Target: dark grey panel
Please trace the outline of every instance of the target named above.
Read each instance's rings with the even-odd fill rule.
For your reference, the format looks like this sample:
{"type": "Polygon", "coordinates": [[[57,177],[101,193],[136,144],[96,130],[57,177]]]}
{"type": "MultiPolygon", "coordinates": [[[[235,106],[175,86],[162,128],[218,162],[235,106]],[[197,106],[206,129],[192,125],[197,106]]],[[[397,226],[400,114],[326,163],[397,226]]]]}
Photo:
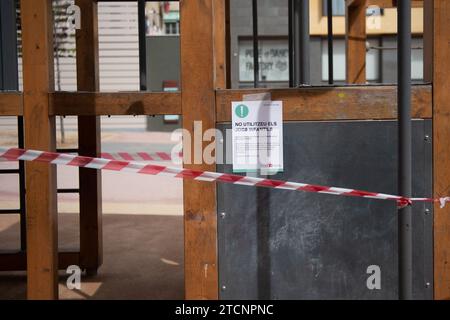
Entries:
{"type": "Polygon", "coordinates": [[[151,36],[146,38],[147,48],[147,86],[149,90],[158,92],[163,90],[163,81],[168,80],[172,80],[179,81],[180,75],[180,41],[179,36],[151,36]]]}
{"type": "Polygon", "coordinates": [[[0,3],[0,90],[17,90],[18,86],[18,71],[17,48],[16,3],[14,0],[2,0],[0,3]]]}
{"type": "MultiPolygon", "coordinates": [[[[218,184],[218,212],[226,212],[225,218],[219,217],[219,261],[220,295],[221,299],[396,299],[398,282],[397,263],[397,205],[393,202],[308,193],[218,184]],[[369,290],[365,283],[369,276],[366,271],[369,265],[378,265],[381,269],[381,290],[369,290]]],[[[396,123],[388,121],[355,122],[289,123],[284,125],[285,161],[285,172],[272,177],[277,179],[353,188],[395,194],[397,189],[396,123]]],[[[415,204],[413,208],[414,258],[414,297],[418,299],[432,299],[432,212],[426,215],[425,208],[433,209],[427,204],[415,204]]],[[[431,132],[431,121],[415,121],[413,127],[413,191],[415,196],[431,196],[432,189],[431,142],[424,137],[431,132]]],[[[222,165],[217,168],[221,172],[231,172],[231,165],[222,165]]],[[[230,128],[228,124],[219,129],[230,128]]]]}
{"type": "MultiPolygon", "coordinates": [[[[172,35],[167,36],[150,36],[146,38],[147,47],[147,87],[149,91],[159,92],[163,90],[163,81],[172,80],[179,82],[180,78],[180,36],[172,35]]],[[[158,131],[171,132],[181,127],[181,122],[175,123],[166,123],[163,116],[156,116],[152,117],[147,117],[147,131],[158,131]]]]}

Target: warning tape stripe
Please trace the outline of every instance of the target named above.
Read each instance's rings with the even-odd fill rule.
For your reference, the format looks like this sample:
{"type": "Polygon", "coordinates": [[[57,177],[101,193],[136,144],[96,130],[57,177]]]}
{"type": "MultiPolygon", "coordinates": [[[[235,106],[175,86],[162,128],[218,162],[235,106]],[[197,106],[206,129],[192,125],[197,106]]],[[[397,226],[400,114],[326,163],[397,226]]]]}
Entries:
{"type": "MultiPolygon", "coordinates": [[[[144,152],[137,152],[133,153],[125,152],[113,152],[115,153],[107,152],[102,152],[101,157],[105,159],[123,161],[121,160],[130,161],[143,161],[147,162],[154,161],[172,161],[173,159],[177,159],[182,160],[182,154],[181,152],[173,156],[169,153],[165,152],[156,152],[152,153],[144,152]]],[[[2,159],[4,161],[14,161],[10,160],[2,159]]]]}
{"type": "MultiPolygon", "coordinates": [[[[137,152],[133,153],[127,152],[117,152],[113,153],[109,152],[103,152],[100,157],[112,160],[138,161],[170,161],[174,158],[170,153],[164,152],[156,152],[152,153],[144,152],[137,152]]],[[[181,159],[183,155],[178,154],[174,156],[181,159]]]]}
{"type": "Polygon", "coordinates": [[[8,148],[0,147],[0,159],[12,161],[20,160],[41,162],[62,165],[89,168],[99,170],[108,170],[153,175],[161,175],[185,179],[192,179],[200,181],[219,182],[241,185],[279,189],[295,191],[301,191],[326,194],[384,200],[389,200],[396,201],[399,207],[410,205],[414,202],[440,202],[442,208],[448,202],[450,202],[450,197],[445,197],[437,199],[427,198],[407,198],[395,195],[363,191],[354,189],[342,188],[325,186],[294,182],[244,176],[206,171],[202,171],[144,163],[132,161],[115,160],[103,158],[86,157],[77,155],[31,150],[25,150],[17,148],[8,148]]]}

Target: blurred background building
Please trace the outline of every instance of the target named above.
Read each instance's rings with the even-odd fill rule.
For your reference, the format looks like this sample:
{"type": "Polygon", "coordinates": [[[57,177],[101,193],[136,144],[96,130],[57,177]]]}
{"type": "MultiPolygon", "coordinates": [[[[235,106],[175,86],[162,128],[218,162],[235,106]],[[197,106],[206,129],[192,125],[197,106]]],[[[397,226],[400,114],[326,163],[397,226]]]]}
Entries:
{"type": "MultiPolygon", "coordinates": [[[[98,4],[99,25],[100,91],[136,91],[140,89],[139,80],[139,59],[138,14],[137,2],[122,1],[103,1],[98,4]]],[[[146,31],[147,91],[172,91],[179,89],[179,42],[180,24],[179,1],[161,1],[146,3],[146,31]]],[[[288,87],[289,66],[288,47],[288,0],[258,0],[260,77],[259,82],[262,87],[288,87]]],[[[396,8],[384,9],[369,7],[367,11],[367,29],[368,39],[367,62],[367,80],[372,83],[396,83],[397,40],[395,35],[397,30],[396,8]]],[[[252,41],[251,0],[230,0],[231,84],[232,88],[252,87],[253,83],[253,50],[252,41]]],[[[76,90],[75,44],[74,31],[67,28],[67,18],[65,10],[74,0],[54,0],[55,17],[55,86],[57,90],[76,90]]],[[[310,43],[311,85],[322,85],[328,82],[327,16],[326,0],[310,0],[310,43]]],[[[333,0],[334,50],[334,79],[336,83],[343,83],[345,79],[345,0],[333,0]]],[[[423,8],[413,8],[412,17],[413,44],[412,57],[412,77],[415,82],[421,82],[423,78],[423,51],[422,47],[423,21],[423,8]]],[[[169,131],[179,126],[179,118],[167,116],[163,118],[148,119],[147,125],[150,130],[169,131]]],[[[19,60],[20,84],[21,86],[21,64],[19,60]]]]}
{"type": "MultiPolygon", "coordinates": [[[[105,91],[139,90],[139,53],[137,2],[103,1],[99,3],[100,63],[100,90],[105,91]]],[[[260,60],[261,70],[260,81],[263,86],[288,86],[288,0],[262,0],[258,1],[260,60]]],[[[367,13],[367,32],[369,36],[367,56],[367,81],[378,83],[394,83],[396,79],[396,8],[382,9],[371,7],[367,13]]],[[[251,86],[253,78],[252,22],[248,20],[251,15],[251,0],[230,0],[231,54],[231,75],[233,88],[251,86]]],[[[75,46],[74,31],[67,29],[65,10],[74,0],[55,0],[55,74],[56,88],[60,90],[75,90],[75,46]]],[[[327,32],[326,19],[326,0],[310,0],[311,66],[311,84],[319,85],[327,83],[328,56],[326,37],[327,32]]],[[[149,43],[153,37],[174,37],[170,42],[177,42],[180,29],[179,3],[171,1],[146,2],[146,33],[149,43]]],[[[152,45],[147,50],[149,90],[157,91],[166,89],[173,90],[177,88],[178,77],[173,75],[168,69],[151,68],[159,61],[152,61],[152,56],[160,54],[169,60],[180,56],[172,52],[178,50],[180,46],[159,41],[159,44],[152,45]],[[158,87],[152,77],[160,78],[158,87]],[[169,73],[168,75],[158,76],[162,73],[169,73]]],[[[334,30],[334,75],[337,82],[345,80],[345,0],[333,0],[334,30]]],[[[415,81],[421,81],[423,77],[423,54],[422,45],[423,23],[423,8],[413,8],[413,21],[412,30],[414,35],[412,55],[413,63],[412,76],[415,81]]],[[[169,61],[178,67],[180,61],[169,61]]]]}

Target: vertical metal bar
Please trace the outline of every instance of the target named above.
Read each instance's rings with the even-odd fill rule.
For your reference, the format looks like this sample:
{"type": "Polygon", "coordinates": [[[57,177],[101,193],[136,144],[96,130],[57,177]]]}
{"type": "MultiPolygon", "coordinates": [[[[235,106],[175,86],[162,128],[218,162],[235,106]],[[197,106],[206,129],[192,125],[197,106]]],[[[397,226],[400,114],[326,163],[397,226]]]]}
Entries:
{"type": "Polygon", "coordinates": [[[147,73],[146,38],[146,15],[145,10],[146,4],[146,0],[138,0],[138,22],[139,52],[139,64],[140,86],[140,91],[147,91],[147,73]]]}
{"type": "MultiPolygon", "coordinates": [[[[21,250],[24,251],[26,250],[26,216],[25,191],[26,193],[25,184],[25,165],[24,161],[19,161],[19,196],[20,212],[21,210],[20,217],[20,238],[21,250]]],[[[18,147],[22,149],[24,148],[24,132],[23,117],[18,117],[18,147]]]]}
{"type": "Polygon", "coordinates": [[[309,84],[310,82],[310,39],[309,16],[309,0],[299,0],[299,50],[299,60],[300,70],[299,79],[300,85],[309,84]]]}
{"type": "MultiPolygon", "coordinates": [[[[411,0],[398,1],[398,141],[399,163],[398,182],[399,194],[405,197],[412,197],[412,147],[411,134],[412,130],[411,115],[411,0]]],[[[411,205],[398,210],[398,246],[399,250],[398,254],[399,266],[399,299],[404,300],[412,300],[412,210],[411,205]]]]}
{"type": "Polygon", "coordinates": [[[294,87],[298,87],[301,83],[300,79],[301,77],[300,75],[302,66],[301,65],[301,54],[302,54],[300,45],[302,35],[301,32],[301,7],[300,0],[293,0],[293,53],[294,51],[293,60],[293,67],[294,83],[294,87]]]}
{"type": "Polygon", "coordinates": [[[310,80],[309,43],[310,38],[309,29],[309,0],[293,0],[292,8],[293,8],[292,20],[293,38],[292,42],[293,48],[293,82],[294,88],[304,84],[309,84],[310,80]]]}
{"type": "Polygon", "coordinates": [[[289,87],[294,87],[294,58],[294,40],[293,42],[294,36],[294,32],[293,28],[294,24],[293,22],[294,18],[293,19],[294,11],[294,7],[293,2],[296,0],[288,0],[288,40],[289,62],[289,87]]]}
{"type": "Polygon", "coordinates": [[[3,6],[1,1],[0,3],[0,88],[1,90],[5,90],[4,81],[4,76],[5,78],[4,71],[4,53],[3,55],[4,48],[3,50],[4,44],[3,33],[5,33],[2,21],[3,19],[4,11],[3,6]]]}
{"type": "Polygon", "coordinates": [[[332,8],[332,0],[327,0],[327,26],[328,52],[328,83],[330,84],[334,84],[333,63],[333,19],[332,8]]]}
{"type": "Polygon", "coordinates": [[[258,13],[257,0],[252,0],[252,11],[253,31],[253,35],[252,33],[253,41],[253,55],[254,75],[254,86],[255,88],[259,87],[259,55],[258,34],[258,13]]]}

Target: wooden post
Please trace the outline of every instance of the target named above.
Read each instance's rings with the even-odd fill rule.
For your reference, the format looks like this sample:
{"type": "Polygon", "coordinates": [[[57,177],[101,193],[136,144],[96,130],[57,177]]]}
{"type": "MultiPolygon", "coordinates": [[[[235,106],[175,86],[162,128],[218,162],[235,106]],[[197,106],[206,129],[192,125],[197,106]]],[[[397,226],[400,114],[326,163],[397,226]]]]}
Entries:
{"type": "Polygon", "coordinates": [[[367,0],[355,0],[347,4],[346,15],[346,82],[349,84],[362,84],[366,83],[366,16],[367,0]]]}
{"type": "Polygon", "coordinates": [[[230,4],[230,0],[224,0],[225,2],[225,31],[226,61],[226,88],[229,89],[231,88],[231,26],[230,9],[231,11],[230,4]]]}
{"type": "MultiPolygon", "coordinates": [[[[215,68],[213,26],[213,0],[181,0],[181,75],[183,127],[190,132],[193,139],[194,121],[201,121],[203,131],[215,127],[215,96],[214,89],[215,81],[214,72],[215,68]]],[[[216,191],[216,185],[212,183],[204,183],[187,179],[184,184],[185,256],[185,295],[187,299],[218,299],[217,247],[216,191]]],[[[202,170],[215,170],[215,165],[207,165],[202,160],[201,164],[183,164],[186,168],[202,170]]],[[[184,150],[185,160],[189,147],[195,144],[185,141],[184,150]]],[[[193,163],[193,155],[190,160],[193,163]]]]}
{"type": "MultiPolygon", "coordinates": [[[[449,144],[450,136],[450,92],[448,89],[450,86],[450,79],[448,75],[450,71],[450,67],[448,63],[448,59],[450,55],[450,21],[448,18],[450,15],[450,1],[436,0],[434,3],[434,51],[433,98],[433,143],[434,181],[433,185],[434,189],[434,196],[438,197],[450,194],[450,148],[449,144]]],[[[450,206],[447,206],[442,210],[437,203],[434,208],[434,286],[435,300],[450,299],[450,251],[449,247],[450,241],[450,206]]]]}
{"type": "MultiPolygon", "coordinates": [[[[88,274],[92,275],[96,274],[98,268],[102,263],[102,211],[101,188],[101,171],[79,168],[80,208],[80,263],[82,268],[86,269],[88,274]]],[[[86,91],[95,92],[99,90],[98,39],[97,2],[90,0],[76,0],[75,4],[79,6],[81,10],[81,29],[76,31],[77,73],[77,85],[78,91],[86,91]]],[[[101,151],[100,118],[95,116],[78,116],[78,137],[79,153],[82,155],[95,157],[100,155],[101,151]]]]}
{"type": "Polygon", "coordinates": [[[226,16],[229,9],[229,1],[225,0],[213,0],[213,10],[214,14],[213,19],[214,44],[214,48],[215,84],[215,89],[226,89],[227,87],[228,72],[227,67],[227,61],[228,57],[227,52],[227,30],[228,24],[227,26],[226,16]]]}
{"type": "MultiPolygon", "coordinates": [[[[23,98],[25,133],[25,148],[49,151],[55,151],[55,119],[49,115],[49,92],[54,91],[53,56],[53,23],[52,0],[21,0],[22,37],[23,59],[23,98]]],[[[55,166],[41,163],[26,162],[26,189],[27,225],[27,269],[28,299],[58,299],[57,274],[58,267],[57,256],[57,228],[56,173],[55,166]]]]}

